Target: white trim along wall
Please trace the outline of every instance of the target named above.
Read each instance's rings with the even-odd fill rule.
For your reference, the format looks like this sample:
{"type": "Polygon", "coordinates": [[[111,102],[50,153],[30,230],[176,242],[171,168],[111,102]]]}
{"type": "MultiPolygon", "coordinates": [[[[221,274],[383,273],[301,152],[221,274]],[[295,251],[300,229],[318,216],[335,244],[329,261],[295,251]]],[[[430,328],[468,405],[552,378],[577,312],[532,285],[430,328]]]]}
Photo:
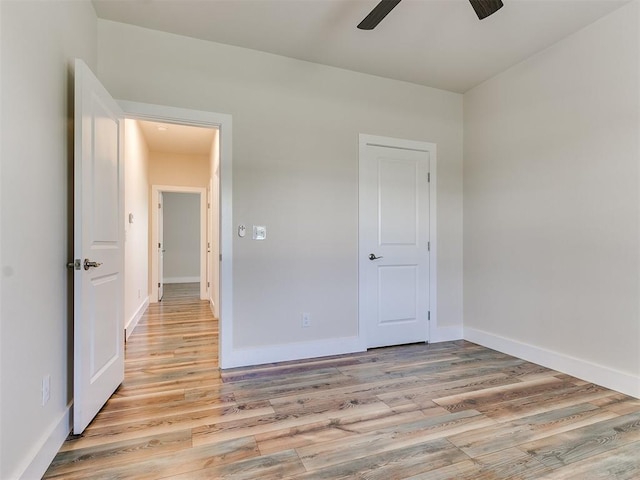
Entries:
{"type": "Polygon", "coordinates": [[[544,348],[469,327],[464,327],[464,339],[515,357],[552,369],[625,394],[640,398],[640,385],[637,376],[599,364],[544,348]]]}

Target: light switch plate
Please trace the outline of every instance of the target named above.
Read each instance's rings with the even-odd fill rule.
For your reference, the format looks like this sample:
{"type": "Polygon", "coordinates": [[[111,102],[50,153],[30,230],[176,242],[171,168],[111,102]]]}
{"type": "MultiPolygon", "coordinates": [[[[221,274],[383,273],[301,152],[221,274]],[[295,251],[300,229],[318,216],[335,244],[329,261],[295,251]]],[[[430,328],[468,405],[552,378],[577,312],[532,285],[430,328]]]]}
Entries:
{"type": "Polygon", "coordinates": [[[254,224],[253,229],[253,239],[256,240],[265,240],[266,238],[266,226],[255,226],[254,224]]]}

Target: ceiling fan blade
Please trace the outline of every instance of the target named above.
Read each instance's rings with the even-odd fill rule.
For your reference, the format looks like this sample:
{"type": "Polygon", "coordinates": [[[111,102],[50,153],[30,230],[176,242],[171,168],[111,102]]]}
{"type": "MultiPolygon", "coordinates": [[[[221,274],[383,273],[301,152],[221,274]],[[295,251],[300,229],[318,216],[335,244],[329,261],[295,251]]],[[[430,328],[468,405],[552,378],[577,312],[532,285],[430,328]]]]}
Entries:
{"type": "Polygon", "coordinates": [[[375,28],[386,16],[401,0],[381,0],[379,4],[358,24],[357,28],[365,30],[371,30],[375,28]]]}
{"type": "Polygon", "coordinates": [[[500,0],[469,0],[476,13],[479,19],[481,20],[493,14],[503,6],[503,2],[500,0]]]}

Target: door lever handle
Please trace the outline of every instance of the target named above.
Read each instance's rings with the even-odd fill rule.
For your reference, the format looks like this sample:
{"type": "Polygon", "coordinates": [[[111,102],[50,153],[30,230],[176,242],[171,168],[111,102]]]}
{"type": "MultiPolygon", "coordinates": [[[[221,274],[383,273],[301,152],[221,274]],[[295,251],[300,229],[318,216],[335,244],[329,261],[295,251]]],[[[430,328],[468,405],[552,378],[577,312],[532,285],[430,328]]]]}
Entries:
{"type": "Polygon", "coordinates": [[[384,257],[382,256],[377,256],[373,253],[371,253],[368,258],[373,261],[374,260],[380,259],[384,257]]]}
{"type": "Polygon", "coordinates": [[[89,270],[89,268],[96,268],[101,266],[102,264],[103,263],[92,261],[87,260],[89,259],[85,259],[83,264],[84,270],[89,270]]]}

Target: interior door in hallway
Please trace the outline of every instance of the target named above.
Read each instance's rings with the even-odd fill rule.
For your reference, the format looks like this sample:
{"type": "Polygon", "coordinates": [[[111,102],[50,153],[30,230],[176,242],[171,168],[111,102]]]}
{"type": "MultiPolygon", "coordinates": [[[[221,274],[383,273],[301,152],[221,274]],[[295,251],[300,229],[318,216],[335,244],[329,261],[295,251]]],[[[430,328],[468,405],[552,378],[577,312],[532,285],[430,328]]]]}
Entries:
{"type": "Polygon", "coordinates": [[[367,348],[428,341],[429,301],[429,201],[430,153],[427,149],[403,148],[392,142],[378,143],[364,139],[361,135],[359,167],[359,305],[360,325],[364,327],[367,348]]]}
{"type": "Polygon", "coordinates": [[[157,244],[158,252],[158,301],[161,301],[164,295],[164,254],[165,250],[164,245],[164,218],[163,191],[158,191],[158,219],[157,226],[158,230],[157,234],[158,238],[158,246],[157,244]]]}
{"type": "Polygon", "coordinates": [[[76,60],[75,72],[74,235],[74,373],[73,430],[75,434],[81,434],[124,378],[124,296],[123,273],[124,264],[123,179],[122,145],[123,135],[123,115],[119,107],[83,61],[76,60]]]}

